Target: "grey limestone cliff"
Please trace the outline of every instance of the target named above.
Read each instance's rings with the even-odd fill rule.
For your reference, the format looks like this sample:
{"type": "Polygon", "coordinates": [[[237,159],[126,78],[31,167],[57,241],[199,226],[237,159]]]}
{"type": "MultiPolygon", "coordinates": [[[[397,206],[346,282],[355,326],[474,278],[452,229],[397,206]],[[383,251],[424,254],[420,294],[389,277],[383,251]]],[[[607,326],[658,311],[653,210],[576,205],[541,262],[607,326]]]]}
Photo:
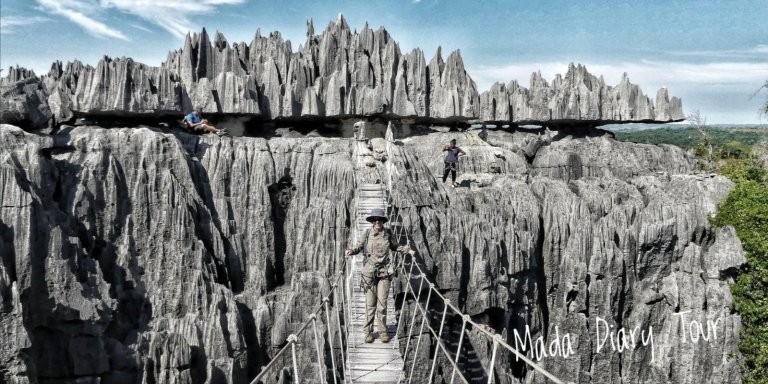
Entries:
{"type": "MultiPolygon", "coordinates": [[[[423,166],[402,167],[398,185],[420,185],[399,191],[399,203],[412,225],[422,228],[413,235],[424,246],[420,251],[442,289],[476,319],[483,320],[513,346],[516,332],[523,338],[528,328],[534,341],[540,336],[547,350],[527,348],[531,357],[541,357],[540,364],[563,380],[576,382],[697,383],[740,382],[737,347],[740,319],[733,311],[728,282],[744,262],[740,243],[732,228],[711,229],[708,218],[733,185],[721,176],[692,174],[691,163],[678,147],[620,143],[605,135],[586,137],[560,135],[551,137],[545,132],[510,134],[492,131],[485,142],[472,134],[405,139],[405,159],[421,159],[423,166]],[[463,161],[462,189],[445,188],[433,179],[441,175],[440,144],[455,136],[469,156],[463,161]],[[550,344],[568,334],[576,354],[551,353],[550,344]],[[624,340],[619,347],[605,336],[622,328],[637,335],[624,340]],[[654,347],[641,345],[641,332],[654,331],[654,347]],[[541,145],[533,155],[526,152],[535,141],[541,145]]],[[[496,383],[546,382],[545,378],[503,352],[496,383]]],[[[471,339],[472,349],[482,359],[490,360],[490,341],[479,336],[471,339]]],[[[461,324],[452,322],[454,332],[461,324]]]]}
{"type": "Polygon", "coordinates": [[[227,140],[163,134],[145,129],[106,130],[90,127],[67,130],[52,137],[31,135],[5,124],[0,131],[2,183],[0,222],[3,256],[0,268],[0,291],[3,295],[3,341],[0,365],[6,382],[187,382],[245,383],[273,346],[283,344],[292,323],[304,316],[299,302],[322,289],[328,271],[346,241],[350,191],[329,186],[354,186],[345,143],[338,140],[274,140],[227,140]],[[277,181],[288,174],[298,187],[280,194],[277,181]],[[324,225],[311,225],[313,216],[324,225]]]}
{"type": "MultiPolygon", "coordinates": [[[[66,127],[52,135],[36,135],[7,124],[0,126],[0,324],[0,376],[8,383],[247,383],[307,317],[340,265],[355,213],[354,140],[337,138],[261,138],[198,136],[146,128],[66,127]]],[[[541,357],[541,364],[560,378],[578,383],[740,383],[738,360],[739,315],[734,312],[728,283],[744,262],[741,245],[732,228],[712,228],[706,220],[733,185],[721,176],[694,173],[691,162],[680,148],[617,142],[607,132],[489,130],[484,141],[475,133],[433,133],[389,142],[373,137],[373,166],[391,177],[394,202],[425,266],[440,289],[467,313],[511,342],[528,327],[533,340],[541,336],[548,347],[557,336],[570,335],[574,354],[541,357]],[[612,350],[610,340],[598,351],[599,334],[622,328],[654,331],[654,346],[634,345],[621,352],[612,350]],[[441,146],[452,137],[469,154],[461,161],[458,188],[443,187],[441,146]],[[693,321],[717,334],[690,340],[693,321]]],[[[545,382],[543,378],[504,352],[496,360],[497,383],[545,382]]],[[[330,367],[319,373],[312,341],[307,335],[299,351],[301,376],[312,383],[332,374],[330,367]]],[[[471,353],[487,363],[491,344],[473,332],[466,343],[471,353]]],[[[429,348],[421,348],[415,376],[425,379],[429,348]]],[[[436,382],[449,382],[450,373],[444,360],[436,382]]],[[[288,382],[290,375],[278,369],[269,380],[288,382]]],[[[472,377],[485,377],[482,365],[467,372],[472,377]]],[[[400,315],[409,319],[413,306],[407,301],[400,315]]],[[[332,353],[326,344],[323,361],[332,353]]]]}
{"type": "Polygon", "coordinates": [[[681,99],[674,97],[670,100],[666,89],[662,88],[657,93],[655,102],[643,93],[638,86],[631,83],[626,72],[617,86],[607,85],[604,80],[588,73],[585,66],[570,64],[565,76],[557,75],[551,85],[538,73],[534,73],[530,80],[530,87],[526,89],[513,80],[510,84],[495,83],[490,90],[480,94],[481,106],[480,119],[484,121],[512,122],[534,124],[551,121],[590,121],[594,122],[651,121],[675,121],[684,119],[681,99]]]}
{"type": "Polygon", "coordinates": [[[0,123],[24,125],[34,128],[40,128],[47,125],[52,116],[45,89],[39,78],[33,72],[23,68],[11,67],[6,77],[0,79],[0,123]]]}

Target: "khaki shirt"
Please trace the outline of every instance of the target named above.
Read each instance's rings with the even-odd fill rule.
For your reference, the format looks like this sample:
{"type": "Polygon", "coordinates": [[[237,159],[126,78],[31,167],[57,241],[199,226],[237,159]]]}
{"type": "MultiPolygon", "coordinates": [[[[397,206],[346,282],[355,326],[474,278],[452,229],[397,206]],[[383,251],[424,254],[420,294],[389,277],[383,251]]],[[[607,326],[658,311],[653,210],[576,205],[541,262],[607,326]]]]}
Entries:
{"type": "Polygon", "coordinates": [[[411,249],[407,246],[398,246],[389,228],[384,228],[381,232],[377,232],[371,229],[367,229],[363,235],[361,241],[355,246],[349,249],[353,255],[358,253],[365,247],[369,256],[367,260],[368,263],[381,265],[388,263],[389,250],[396,251],[407,252],[411,249]]]}

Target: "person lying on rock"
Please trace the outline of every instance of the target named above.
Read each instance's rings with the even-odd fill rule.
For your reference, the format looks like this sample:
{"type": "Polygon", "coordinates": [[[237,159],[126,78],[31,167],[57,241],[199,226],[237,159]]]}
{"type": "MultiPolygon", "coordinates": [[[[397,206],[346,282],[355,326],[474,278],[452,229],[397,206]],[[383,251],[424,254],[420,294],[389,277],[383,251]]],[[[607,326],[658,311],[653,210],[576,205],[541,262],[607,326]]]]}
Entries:
{"type": "Polygon", "coordinates": [[[220,136],[227,134],[224,130],[219,130],[214,126],[209,124],[207,120],[202,118],[199,110],[195,109],[189,114],[184,119],[187,126],[192,132],[199,133],[203,133],[207,132],[216,134],[220,136]]]}
{"type": "Polygon", "coordinates": [[[382,208],[375,208],[365,220],[373,224],[372,229],[367,229],[357,245],[345,251],[346,256],[355,255],[365,248],[367,250],[362,271],[362,282],[366,298],[366,322],[363,328],[365,342],[371,344],[374,340],[373,333],[374,314],[381,342],[386,343],[390,341],[386,325],[387,299],[391,281],[396,267],[389,254],[389,250],[407,253],[414,256],[415,252],[407,246],[398,246],[390,229],[383,226],[388,220],[382,208]]]}
{"type": "Polygon", "coordinates": [[[448,152],[444,160],[444,167],[443,182],[444,184],[450,171],[452,180],[451,186],[455,187],[457,186],[456,181],[457,166],[458,164],[459,156],[466,155],[466,153],[462,150],[456,146],[456,139],[452,139],[449,144],[445,145],[443,149],[444,152],[448,152]]]}

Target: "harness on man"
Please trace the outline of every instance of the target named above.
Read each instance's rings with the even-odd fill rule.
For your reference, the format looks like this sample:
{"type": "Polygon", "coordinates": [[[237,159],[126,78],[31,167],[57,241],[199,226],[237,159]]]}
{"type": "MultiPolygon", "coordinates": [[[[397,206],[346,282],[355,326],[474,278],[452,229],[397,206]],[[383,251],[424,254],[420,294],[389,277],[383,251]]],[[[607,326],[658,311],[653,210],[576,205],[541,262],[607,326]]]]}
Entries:
{"type": "MultiPolygon", "coordinates": [[[[366,230],[366,241],[364,247],[364,255],[363,266],[370,265],[374,270],[373,276],[365,276],[370,278],[370,284],[366,284],[364,279],[360,278],[360,285],[364,294],[369,290],[376,286],[381,279],[389,278],[395,275],[395,269],[389,255],[380,262],[375,262],[371,261],[370,254],[368,251],[368,244],[371,237],[372,231],[369,229],[366,230]]],[[[389,234],[391,237],[391,232],[389,234]]]]}
{"type": "MultiPolygon", "coordinates": [[[[386,257],[385,262],[373,264],[374,272],[370,279],[370,283],[366,284],[364,277],[360,279],[360,287],[364,296],[370,290],[374,289],[382,279],[389,279],[395,275],[395,269],[392,263],[390,263],[390,258],[386,257]]],[[[368,255],[366,252],[363,264],[365,265],[368,261],[368,255]]],[[[376,300],[380,302],[377,295],[377,299],[376,300]]],[[[386,303],[381,303],[385,306],[386,306],[386,303]]]]}

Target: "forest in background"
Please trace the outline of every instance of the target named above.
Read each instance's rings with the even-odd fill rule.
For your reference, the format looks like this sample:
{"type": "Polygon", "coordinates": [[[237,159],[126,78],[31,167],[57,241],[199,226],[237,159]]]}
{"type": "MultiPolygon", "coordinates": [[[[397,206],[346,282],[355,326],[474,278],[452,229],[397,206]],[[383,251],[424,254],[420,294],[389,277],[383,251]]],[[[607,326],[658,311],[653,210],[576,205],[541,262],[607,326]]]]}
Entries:
{"type": "Polygon", "coordinates": [[[735,228],[744,248],[747,264],[732,281],[731,289],[734,297],[735,309],[741,316],[743,326],[740,343],[740,350],[743,356],[742,366],[743,384],[768,384],[768,129],[733,127],[710,127],[697,115],[690,127],[674,128],[638,129],[615,131],[617,140],[653,144],[672,144],[687,150],[696,160],[698,169],[703,172],[715,172],[728,177],[735,183],[735,187],[719,206],[717,215],[711,218],[711,224],[716,227],[730,225],[735,228]]]}

